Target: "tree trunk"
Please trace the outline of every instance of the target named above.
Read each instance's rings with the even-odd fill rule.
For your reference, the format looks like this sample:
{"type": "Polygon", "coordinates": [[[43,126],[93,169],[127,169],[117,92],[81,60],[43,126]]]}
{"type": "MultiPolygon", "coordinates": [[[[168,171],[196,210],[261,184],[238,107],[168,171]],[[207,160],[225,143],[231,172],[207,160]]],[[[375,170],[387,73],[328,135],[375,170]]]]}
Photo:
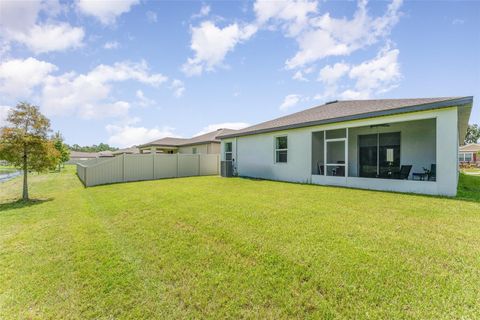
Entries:
{"type": "Polygon", "coordinates": [[[24,149],[23,162],[23,200],[25,201],[29,199],[28,192],[27,173],[28,175],[27,164],[27,150],[25,145],[24,149]]]}

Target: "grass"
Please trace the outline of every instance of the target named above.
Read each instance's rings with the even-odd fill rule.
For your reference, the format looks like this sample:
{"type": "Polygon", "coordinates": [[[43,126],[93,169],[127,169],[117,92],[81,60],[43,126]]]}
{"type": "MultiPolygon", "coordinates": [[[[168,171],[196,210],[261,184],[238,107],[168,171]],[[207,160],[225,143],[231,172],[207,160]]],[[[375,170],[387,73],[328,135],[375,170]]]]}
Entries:
{"type": "Polygon", "coordinates": [[[0,319],[55,319],[224,318],[425,319],[478,319],[480,315],[480,178],[462,175],[459,198],[455,199],[295,184],[234,178],[200,177],[151,181],[102,186],[84,189],[70,166],[65,172],[31,176],[31,195],[37,201],[24,203],[16,200],[21,191],[21,178],[0,185],[0,319]]]}

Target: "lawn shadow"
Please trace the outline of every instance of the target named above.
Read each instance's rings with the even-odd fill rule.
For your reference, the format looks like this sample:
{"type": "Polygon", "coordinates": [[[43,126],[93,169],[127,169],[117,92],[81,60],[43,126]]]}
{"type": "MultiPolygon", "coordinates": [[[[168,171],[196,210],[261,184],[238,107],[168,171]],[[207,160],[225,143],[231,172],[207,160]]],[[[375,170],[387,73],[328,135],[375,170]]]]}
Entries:
{"type": "Polygon", "coordinates": [[[25,201],[21,199],[8,202],[4,203],[0,203],[0,212],[1,212],[14,209],[19,209],[33,206],[47,202],[49,202],[53,200],[53,198],[48,198],[44,199],[32,199],[25,201]]]}

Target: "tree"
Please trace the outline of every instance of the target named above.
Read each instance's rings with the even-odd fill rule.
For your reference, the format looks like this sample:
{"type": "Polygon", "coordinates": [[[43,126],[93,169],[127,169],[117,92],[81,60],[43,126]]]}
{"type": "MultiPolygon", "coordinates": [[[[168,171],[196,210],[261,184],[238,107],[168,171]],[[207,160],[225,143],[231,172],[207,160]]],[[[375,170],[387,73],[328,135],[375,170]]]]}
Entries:
{"type": "Polygon", "coordinates": [[[469,124],[467,129],[467,133],[465,139],[465,144],[472,143],[477,143],[480,138],[480,126],[477,124],[469,124]]]}
{"type": "Polygon", "coordinates": [[[59,152],[60,156],[58,163],[58,168],[59,172],[61,170],[61,166],[70,159],[70,152],[67,145],[64,142],[63,136],[58,131],[54,134],[53,138],[54,144],[55,149],[59,152]]]}
{"type": "Polygon", "coordinates": [[[60,153],[55,148],[53,141],[47,138],[50,131],[50,121],[43,115],[39,112],[39,107],[31,105],[22,101],[13,109],[9,113],[7,117],[8,126],[1,128],[0,135],[0,159],[4,159],[14,166],[23,170],[23,200],[28,200],[28,182],[27,177],[29,171],[42,172],[55,167],[60,157],[60,153]]]}

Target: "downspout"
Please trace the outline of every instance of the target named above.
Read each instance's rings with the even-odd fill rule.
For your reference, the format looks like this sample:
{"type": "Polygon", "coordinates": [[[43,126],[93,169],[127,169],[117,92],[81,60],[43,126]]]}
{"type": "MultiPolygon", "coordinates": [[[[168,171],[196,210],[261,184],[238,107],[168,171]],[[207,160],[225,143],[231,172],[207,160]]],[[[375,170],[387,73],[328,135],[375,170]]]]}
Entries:
{"type": "Polygon", "coordinates": [[[236,161],[235,166],[235,175],[238,175],[238,150],[237,152],[238,148],[238,137],[235,137],[235,157],[236,161]]]}

